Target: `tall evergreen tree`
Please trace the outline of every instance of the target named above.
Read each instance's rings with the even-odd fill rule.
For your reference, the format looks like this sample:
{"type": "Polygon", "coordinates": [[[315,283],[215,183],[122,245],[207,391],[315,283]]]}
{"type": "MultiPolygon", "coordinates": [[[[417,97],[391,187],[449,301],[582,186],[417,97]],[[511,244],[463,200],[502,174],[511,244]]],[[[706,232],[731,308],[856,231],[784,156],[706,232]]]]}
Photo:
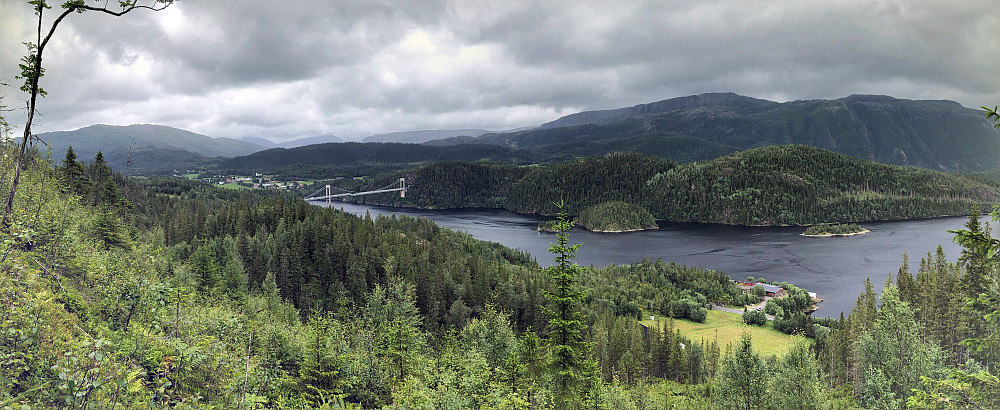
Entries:
{"type": "Polygon", "coordinates": [[[76,160],[77,158],[72,146],[69,146],[61,168],[60,172],[63,182],[70,191],[81,195],[85,193],[89,187],[89,180],[87,179],[85,166],[76,160]]]}
{"type": "Polygon", "coordinates": [[[971,210],[970,215],[962,235],[956,237],[956,242],[963,246],[959,260],[959,265],[963,268],[962,279],[963,289],[962,296],[969,298],[977,298],[988,289],[991,266],[988,262],[988,249],[976,245],[980,243],[988,243],[991,238],[988,229],[979,222],[979,207],[974,205],[971,210]],[[977,242],[961,240],[966,237],[975,238],[977,242]]]}
{"type": "Polygon", "coordinates": [[[553,289],[544,291],[545,297],[550,301],[551,307],[544,307],[543,311],[549,318],[547,339],[549,359],[548,366],[552,374],[557,404],[561,408],[570,408],[574,401],[584,395],[578,390],[585,385],[585,363],[590,344],[584,340],[583,333],[587,326],[580,310],[580,303],[586,293],[579,288],[579,278],[583,269],[573,261],[580,244],[569,245],[569,230],[573,227],[564,209],[564,201],[557,204],[559,210],[554,228],[557,233],[557,242],[550,245],[549,251],[555,255],[555,263],[543,271],[551,278],[553,289]]]}

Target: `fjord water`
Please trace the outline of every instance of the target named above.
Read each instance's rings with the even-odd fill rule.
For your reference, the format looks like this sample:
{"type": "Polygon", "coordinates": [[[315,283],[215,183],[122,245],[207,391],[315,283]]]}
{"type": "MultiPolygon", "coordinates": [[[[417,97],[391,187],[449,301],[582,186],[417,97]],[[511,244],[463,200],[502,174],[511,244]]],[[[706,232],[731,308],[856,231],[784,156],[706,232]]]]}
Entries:
{"type": "MultiPolygon", "coordinates": [[[[816,316],[838,317],[841,311],[847,314],[864,288],[863,279],[870,277],[876,291],[880,291],[887,277],[898,272],[904,251],[909,253],[911,272],[915,275],[921,257],[941,246],[950,260],[957,260],[960,250],[947,230],[961,229],[968,217],[950,217],[920,220],[862,223],[871,233],[849,237],[810,238],[799,235],[805,229],[800,227],[743,227],[711,224],[661,223],[658,230],[623,233],[597,233],[575,228],[571,233],[571,243],[583,243],[576,260],[581,265],[628,264],[645,258],[715,270],[736,278],[751,276],[772,281],[786,281],[819,294],[824,299],[816,316]]],[[[382,207],[334,202],[333,207],[358,215],[406,215],[429,218],[441,226],[468,233],[478,239],[496,242],[528,252],[545,267],[553,260],[547,250],[556,235],[534,231],[538,222],[545,218],[488,209],[464,210],[427,210],[382,207]]]]}

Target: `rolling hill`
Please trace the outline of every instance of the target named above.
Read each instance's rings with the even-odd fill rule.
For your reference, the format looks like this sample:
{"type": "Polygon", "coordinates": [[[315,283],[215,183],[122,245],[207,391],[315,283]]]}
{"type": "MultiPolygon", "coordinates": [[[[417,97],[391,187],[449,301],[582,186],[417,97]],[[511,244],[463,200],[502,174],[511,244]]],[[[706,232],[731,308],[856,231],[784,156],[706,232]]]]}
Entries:
{"type": "Polygon", "coordinates": [[[46,142],[51,150],[52,156],[58,160],[64,156],[67,147],[72,146],[79,159],[86,161],[91,161],[98,151],[102,150],[111,166],[117,169],[125,169],[125,163],[131,147],[133,155],[132,160],[132,169],[154,169],[181,166],[202,162],[204,158],[217,157],[231,157],[249,154],[266,148],[259,145],[244,141],[226,138],[214,138],[184,130],[160,125],[139,124],[126,126],[94,125],[71,131],[59,131],[39,134],[39,138],[46,142]]]}

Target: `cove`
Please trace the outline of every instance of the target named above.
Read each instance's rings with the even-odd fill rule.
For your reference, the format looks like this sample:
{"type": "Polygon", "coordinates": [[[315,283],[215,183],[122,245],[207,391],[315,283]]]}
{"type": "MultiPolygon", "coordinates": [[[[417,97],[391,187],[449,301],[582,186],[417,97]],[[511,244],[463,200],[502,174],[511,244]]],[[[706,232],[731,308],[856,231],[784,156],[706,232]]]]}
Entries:
{"type": "MultiPolygon", "coordinates": [[[[872,231],[864,235],[845,237],[813,238],[800,236],[804,227],[750,227],[709,224],[660,222],[660,229],[625,233],[597,233],[575,228],[571,233],[571,243],[583,243],[576,260],[581,265],[629,264],[645,258],[715,270],[736,278],[751,276],[772,281],[786,281],[815,292],[824,299],[815,315],[835,318],[842,312],[848,314],[862,290],[864,279],[870,277],[876,291],[880,291],[886,279],[898,271],[904,251],[909,254],[911,273],[915,275],[920,258],[942,246],[949,260],[956,261],[961,248],[952,241],[953,235],[946,230],[961,229],[968,217],[948,217],[931,219],[864,223],[860,225],[872,231]]],[[[530,253],[544,267],[553,261],[547,250],[556,235],[534,231],[538,223],[545,218],[492,209],[430,210],[385,207],[335,202],[332,207],[357,215],[405,215],[428,218],[443,227],[467,233],[478,239],[495,242],[530,253]]],[[[313,205],[325,206],[325,202],[314,202],[313,205]]]]}

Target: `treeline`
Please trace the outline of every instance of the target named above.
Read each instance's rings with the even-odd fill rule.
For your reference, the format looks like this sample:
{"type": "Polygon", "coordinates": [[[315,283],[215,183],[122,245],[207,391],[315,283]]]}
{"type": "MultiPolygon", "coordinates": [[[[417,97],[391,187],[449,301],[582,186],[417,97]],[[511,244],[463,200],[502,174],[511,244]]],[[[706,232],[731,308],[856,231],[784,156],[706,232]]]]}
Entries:
{"type": "Polygon", "coordinates": [[[808,227],[804,233],[804,235],[810,236],[833,235],[845,235],[863,232],[864,230],[860,225],[854,224],[819,224],[808,227]]]}
{"type": "Polygon", "coordinates": [[[492,145],[460,145],[444,147],[425,145],[397,143],[359,143],[350,142],[317,144],[287,149],[278,148],[261,151],[245,156],[221,160],[216,166],[218,172],[245,173],[258,172],[275,173],[283,177],[308,178],[353,177],[359,175],[376,175],[380,173],[409,168],[416,164],[447,161],[466,161],[487,160],[498,163],[519,164],[529,164],[544,160],[547,156],[527,151],[492,145]]]}
{"type": "Polygon", "coordinates": [[[581,158],[557,164],[519,167],[482,162],[450,162],[427,165],[408,172],[394,173],[363,181],[348,181],[341,187],[353,190],[374,188],[386,185],[401,177],[406,177],[412,188],[407,190],[405,199],[390,195],[356,197],[357,202],[387,205],[429,208],[456,208],[471,207],[500,208],[522,213],[554,215],[556,211],[555,203],[565,198],[567,212],[575,216],[589,206],[611,201],[641,204],[652,200],[654,196],[645,182],[658,173],[666,172],[677,166],[671,161],[633,153],[612,153],[601,157],[581,158]]]}
{"type": "Polygon", "coordinates": [[[568,212],[577,215],[587,207],[608,201],[620,201],[644,207],[657,219],[684,222],[704,222],[749,225],[802,225],[919,218],[965,214],[972,205],[987,206],[997,198],[997,185],[986,180],[911,167],[893,166],[853,158],[813,147],[790,145],[755,149],[709,161],[679,165],[670,161],[631,153],[613,153],[600,157],[582,158],[559,164],[522,167],[487,163],[439,163],[361,181],[347,181],[342,188],[354,190],[377,188],[405,176],[412,185],[404,199],[389,195],[360,197],[354,200],[371,204],[434,208],[490,207],[525,213],[553,215],[555,201],[565,200],[568,212]]]}
{"type": "Polygon", "coordinates": [[[401,217],[358,218],[350,214],[324,210],[288,196],[216,189],[209,185],[180,180],[144,181],[142,191],[149,194],[141,211],[148,228],[162,228],[164,245],[173,250],[180,259],[191,262],[189,271],[197,277],[201,292],[226,294],[230,292],[223,274],[228,268],[244,272],[250,289],[258,289],[268,274],[272,275],[281,295],[301,310],[304,318],[311,312],[333,311],[345,300],[359,306],[375,285],[386,285],[392,276],[416,285],[417,305],[429,330],[466,323],[472,315],[481,313],[487,303],[513,314],[523,326],[540,327],[538,276],[529,274],[538,268],[527,254],[492,243],[477,241],[466,235],[438,227],[429,220],[401,217]]]}

